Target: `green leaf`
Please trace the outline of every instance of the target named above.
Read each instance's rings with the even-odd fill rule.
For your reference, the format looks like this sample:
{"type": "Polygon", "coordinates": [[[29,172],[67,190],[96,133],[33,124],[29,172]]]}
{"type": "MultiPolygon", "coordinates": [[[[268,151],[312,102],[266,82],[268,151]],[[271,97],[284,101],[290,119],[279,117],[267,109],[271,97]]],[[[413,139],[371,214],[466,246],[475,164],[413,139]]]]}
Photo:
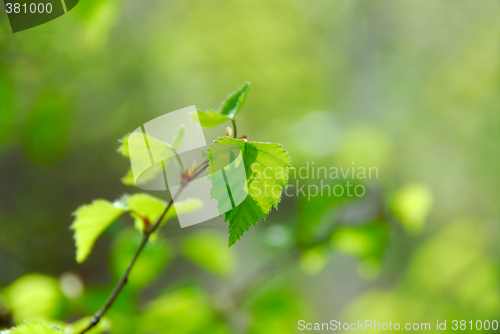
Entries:
{"type": "Polygon", "coordinates": [[[207,160],[208,158],[208,156],[207,152],[202,149],[199,150],[201,156],[203,160],[207,160]]]}
{"type": "Polygon", "coordinates": [[[40,324],[29,324],[27,323],[14,328],[9,331],[5,332],[11,334],[51,334],[62,333],[62,331],[57,328],[42,323],[40,324]]]}
{"type": "Polygon", "coordinates": [[[121,144],[120,145],[117,150],[117,152],[123,155],[124,157],[129,158],[130,158],[129,151],[128,143],[128,139],[130,135],[130,133],[129,133],[117,141],[121,144]]]}
{"type": "MultiPolygon", "coordinates": [[[[185,127],[183,124],[179,129],[177,134],[171,144],[166,143],[155,138],[149,135],[145,136],[141,133],[133,133],[125,136],[119,140],[121,144],[117,150],[120,153],[125,157],[130,158],[130,153],[129,140],[142,142],[146,136],[151,154],[155,157],[163,157],[166,164],[174,154],[173,149],[178,149],[185,133],[185,127]]],[[[152,168],[151,159],[147,150],[141,151],[136,150],[134,157],[134,167],[143,171],[140,175],[140,181],[135,179],[132,169],[130,168],[126,175],[121,180],[123,184],[132,186],[138,183],[144,184],[156,178],[158,174],[162,172],[163,168],[152,168]]]]}
{"type": "MultiPolygon", "coordinates": [[[[231,118],[227,116],[222,115],[218,112],[213,110],[207,110],[205,111],[197,110],[198,115],[198,119],[202,127],[210,128],[218,125],[224,122],[225,121],[231,120],[231,118]]],[[[192,116],[191,115],[192,119],[196,119],[192,116]]]]}
{"type": "MultiPolygon", "coordinates": [[[[223,101],[221,109],[219,111],[213,110],[207,110],[205,111],[197,110],[197,114],[200,124],[204,127],[208,128],[216,126],[228,120],[232,120],[236,115],[242,107],[245,101],[249,91],[251,83],[247,82],[236,91],[227,96],[225,100],[223,101]]],[[[195,116],[191,115],[192,121],[197,121],[195,116]]]]}
{"type": "Polygon", "coordinates": [[[203,231],[189,236],[185,239],[182,249],[184,256],[207,271],[221,277],[225,277],[234,272],[236,261],[233,252],[228,249],[225,245],[224,239],[221,234],[211,231],[203,231]]]}
{"type": "MultiPolygon", "coordinates": [[[[140,231],[144,233],[151,224],[154,224],[160,216],[166,207],[168,203],[154,196],[144,193],[139,193],[130,196],[127,201],[127,205],[135,222],[135,227],[140,231]],[[148,223],[145,224],[144,218],[146,218],[148,223]]],[[[200,209],[202,205],[201,201],[197,199],[187,199],[182,201],[178,201],[171,207],[162,220],[161,225],[166,224],[164,223],[179,214],[185,214],[200,209]]]]}
{"type": "Polygon", "coordinates": [[[233,119],[242,107],[244,103],[250,88],[250,82],[246,82],[243,86],[236,91],[230,94],[224,101],[219,113],[222,115],[227,116],[232,119],[233,119]]]}
{"type": "Polygon", "coordinates": [[[122,204],[118,202],[112,203],[105,200],[94,200],[91,204],[80,207],[74,214],[76,218],[71,227],[75,232],[74,236],[76,245],[77,253],[76,257],[78,262],[81,263],[87,258],[91,251],[96,240],[108,226],[127,210],[122,204]]]}
{"type": "MultiPolygon", "coordinates": [[[[143,233],[153,224],[154,224],[164,210],[167,204],[166,202],[158,198],[148,194],[144,193],[139,193],[130,196],[127,201],[127,205],[131,211],[131,215],[134,219],[135,227],[143,233]]],[[[171,213],[173,208],[172,207],[166,215],[171,213]]]]}
{"type": "Polygon", "coordinates": [[[130,167],[126,175],[121,178],[121,182],[126,185],[131,186],[137,185],[136,184],[134,178],[132,169],[130,167]]]}
{"type": "Polygon", "coordinates": [[[167,220],[175,216],[185,214],[201,209],[203,206],[203,204],[199,199],[195,198],[189,198],[184,200],[175,202],[175,206],[173,206],[172,214],[170,217],[170,213],[171,212],[167,213],[167,220]]]}
{"type": "MultiPolygon", "coordinates": [[[[280,201],[283,187],[286,187],[288,180],[288,170],[291,166],[291,160],[288,154],[281,145],[273,143],[249,142],[242,140],[223,137],[212,144],[209,149],[209,154],[211,158],[211,167],[213,172],[218,169],[213,167],[212,152],[214,144],[225,143],[235,145],[240,148],[246,172],[247,183],[246,186],[248,195],[241,204],[230,210],[225,213],[225,221],[229,223],[229,246],[233,245],[243,234],[261,218],[266,218],[273,206],[276,207],[280,201]]],[[[222,207],[227,207],[223,200],[227,197],[226,189],[220,186],[212,179],[211,197],[217,200],[219,205],[219,212],[227,210],[221,210],[222,207]]],[[[211,175],[217,174],[211,174],[206,178],[211,180],[211,175]]]]}
{"type": "Polygon", "coordinates": [[[185,133],[185,125],[182,125],[179,129],[177,134],[171,144],[172,148],[176,150],[179,149],[181,142],[185,133]]]}
{"type": "MultiPolygon", "coordinates": [[[[133,133],[126,136],[120,141],[123,144],[118,148],[118,152],[122,154],[126,157],[130,158],[130,151],[129,140],[143,142],[145,137],[147,138],[148,144],[152,155],[156,157],[162,157],[166,159],[170,158],[173,154],[171,145],[155,138],[149,135],[145,136],[141,133],[133,133]]],[[[149,167],[151,165],[151,161],[150,156],[147,150],[142,150],[139,152],[138,150],[134,156],[134,163],[143,164],[149,167]]]]}

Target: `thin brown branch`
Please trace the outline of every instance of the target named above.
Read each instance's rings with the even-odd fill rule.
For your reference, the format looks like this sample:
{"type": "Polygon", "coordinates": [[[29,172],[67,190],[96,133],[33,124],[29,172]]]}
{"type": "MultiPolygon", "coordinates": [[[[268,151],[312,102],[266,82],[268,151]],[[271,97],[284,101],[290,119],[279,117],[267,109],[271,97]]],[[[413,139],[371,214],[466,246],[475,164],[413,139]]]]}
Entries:
{"type": "Polygon", "coordinates": [[[173,204],[174,200],[176,199],[183,189],[187,184],[183,184],[178,191],[170,201],[163,211],[161,215],[144,236],[140,245],[132,260],[128,266],[126,271],[111,294],[103,308],[92,317],[89,325],[82,331],[79,333],[81,334],[85,333],[97,325],[109,309],[111,307],[126,284],[128,280],[129,275],[136,262],[138,258],[148,241],[151,235],[157,230],[166,214],[173,204]]]}
{"type": "MultiPolygon", "coordinates": [[[[187,183],[182,184],[181,188],[177,192],[172,198],[159,217],[144,236],[142,241],[132,260],[128,266],[126,271],[120,280],[105,304],[103,308],[92,317],[89,325],[85,329],[80,332],[80,334],[84,334],[98,324],[102,318],[113,304],[127,282],[129,275],[137,260],[151,236],[159,227],[166,214],[173,204],[175,200],[186,186],[194,179],[204,171],[208,166],[209,161],[205,160],[199,165],[194,168],[195,173],[190,178],[187,183]]],[[[179,159],[179,162],[182,163],[178,155],[176,154],[179,159]]]]}

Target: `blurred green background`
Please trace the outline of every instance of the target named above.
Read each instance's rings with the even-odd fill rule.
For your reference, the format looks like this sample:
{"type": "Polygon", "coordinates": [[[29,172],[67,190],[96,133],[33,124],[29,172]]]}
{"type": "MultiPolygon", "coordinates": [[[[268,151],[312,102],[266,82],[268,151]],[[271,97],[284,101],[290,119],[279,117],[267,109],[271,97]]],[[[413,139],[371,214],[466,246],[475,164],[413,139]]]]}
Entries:
{"type": "MultiPolygon", "coordinates": [[[[162,237],[148,248],[126,289],[97,332],[128,333],[288,333],[297,332],[297,321],[320,322],[373,319],[382,322],[430,322],[459,320],[500,320],[499,176],[500,104],[500,2],[491,0],[358,0],[190,1],[82,0],[72,12],[41,26],[12,35],[4,10],[0,15],[0,328],[27,320],[61,324],[72,323],[95,312],[102,305],[140,241],[131,219],[122,218],[99,239],[92,255],[84,264],[77,266],[70,224],[76,208],[96,198],[114,199],[137,190],[120,183],[130,163],[116,152],[119,138],[157,116],[194,104],[201,109],[216,108],[225,96],[248,79],[253,86],[238,120],[238,133],[252,140],[283,143],[296,169],[313,162],[318,166],[377,166],[379,179],[362,180],[368,191],[363,198],[285,197],[279,207],[228,250],[226,227],[209,222],[181,230],[175,221],[162,230],[162,237]]],[[[206,135],[224,134],[227,123],[206,135]]],[[[300,184],[318,184],[320,179],[300,180],[300,184]]],[[[154,193],[166,199],[170,194],[154,193]]]]}

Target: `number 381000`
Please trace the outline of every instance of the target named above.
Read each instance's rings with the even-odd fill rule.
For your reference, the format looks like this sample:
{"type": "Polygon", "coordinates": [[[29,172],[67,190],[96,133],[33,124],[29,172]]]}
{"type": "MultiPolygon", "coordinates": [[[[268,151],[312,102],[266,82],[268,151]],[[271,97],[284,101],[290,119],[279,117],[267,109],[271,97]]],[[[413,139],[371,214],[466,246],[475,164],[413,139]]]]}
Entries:
{"type": "Polygon", "coordinates": [[[43,4],[45,3],[40,3],[36,4],[36,3],[27,4],[25,3],[21,5],[20,3],[6,3],[6,12],[10,14],[11,13],[51,13],[52,11],[52,5],[51,3],[43,4]]]}

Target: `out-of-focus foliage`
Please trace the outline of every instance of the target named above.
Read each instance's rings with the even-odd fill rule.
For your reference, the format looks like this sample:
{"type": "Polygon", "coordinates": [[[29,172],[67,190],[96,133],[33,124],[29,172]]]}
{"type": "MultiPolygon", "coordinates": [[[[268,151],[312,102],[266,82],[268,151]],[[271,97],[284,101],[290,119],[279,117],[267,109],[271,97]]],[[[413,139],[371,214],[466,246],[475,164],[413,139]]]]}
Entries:
{"type": "Polygon", "coordinates": [[[345,318],[352,320],[360,318],[365,319],[376,319],[380,322],[418,323],[429,322],[434,326],[437,318],[441,322],[448,321],[448,331],[453,332],[451,328],[453,320],[474,319],[496,319],[500,311],[500,302],[498,281],[499,275],[494,263],[485,253],[482,241],[484,230],[481,223],[471,221],[460,221],[440,232],[423,245],[412,258],[403,280],[392,289],[370,291],[359,296],[346,310],[345,318]],[[441,297],[446,294],[446,298],[441,297]]]}
{"type": "Polygon", "coordinates": [[[12,83],[11,79],[7,70],[0,67],[0,133],[0,143],[6,140],[11,134],[13,130],[14,114],[13,99],[14,101],[12,83]]]}
{"type": "Polygon", "coordinates": [[[218,276],[225,277],[235,272],[236,267],[236,260],[233,253],[227,248],[224,241],[225,239],[218,233],[203,231],[189,236],[184,241],[182,248],[183,253],[189,260],[210,272],[218,276]]]}
{"type": "Polygon", "coordinates": [[[255,297],[252,302],[251,309],[253,317],[252,325],[249,330],[249,333],[290,333],[296,330],[296,319],[300,317],[301,313],[301,309],[295,295],[286,289],[275,289],[277,290],[266,291],[266,292],[255,297]]]}
{"type": "Polygon", "coordinates": [[[184,333],[199,333],[205,331],[218,334],[227,333],[223,320],[217,313],[211,304],[206,293],[197,287],[186,286],[173,291],[168,291],[159,296],[155,301],[148,305],[144,314],[141,318],[139,324],[139,332],[184,333]]]}
{"type": "Polygon", "coordinates": [[[10,285],[5,292],[6,299],[13,314],[14,320],[18,323],[25,321],[42,321],[56,318],[61,315],[64,305],[64,300],[57,279],[39,274],[30,274],[20,278],[10,285]]]}
{"type": "MultiPolygon", "coordinates": [[[[166,207],[167,203],[151,195],[138,193],[130,196],[125,196],[121,199],[113,203],[105,200],[95,200],[91,204],[80,207],[74,214],[76,218],[71,228],[75,231],[75,240],[77,251],[77,261],[82,262],[87,258],[91,251],[96,240],[110,224],[114,222],[119,216],[126,212],[130,212],[130,214],[134,220],[135,227],[142,233],[146,233],[155,221],[159,219],[166,207]]],[[[163,217],[161,224],[176,216],[177,213],[181,214],[194,211],[200,208],[200,202],[194,199],[188,199],[177,203],[176,208],[172,206],[163,217]]]]}
{"type": "Polygon", "coordinates": [[[41,163],[48,163],[57,161],[63,156],[66,144],[65,140],[68,130],[68,108],[61,95],[54,92],[47,92],[38,99],[29,113],[26,120],[22,131],[23,143],[27,154],[34,160],[41,163]]]}
{"type": "Polygon", "coordinates": [[[410,233],[416,234],[423,230],[425,221],[432,205],[432,194],[430,189],[426,185],[416,184],[412,184],[406,186],[395,193],[392,205],[393,210],[400,220],[406,230],[410,233]]]}
{"type": "Polygon", "coordinates": [[[131,167],[126,175],[122,179],[122,183],[131,186],[135,185],[139,182],[146,183],[154,178],[161,173],[161,168],[151,168],[150,155],[146,154],[144,150],[138,149],[137,144],[143,142],[146,137],[151,154],[156,157],[162,157],[165,164],[169,163],[170,159],[174,154],[175,150],[178,149],[185,132],[185,127],[181,126],[171,143],[165,143],[151,136],[134,132],[123,137],[120,141],[121,144],[117,151],[127,158],[130,158],[130,145],[134,151],[134,165],[137,171],[143,171],[140,176],[140,182],[137,175],[134,179],[134,174],[131,167]]]}

